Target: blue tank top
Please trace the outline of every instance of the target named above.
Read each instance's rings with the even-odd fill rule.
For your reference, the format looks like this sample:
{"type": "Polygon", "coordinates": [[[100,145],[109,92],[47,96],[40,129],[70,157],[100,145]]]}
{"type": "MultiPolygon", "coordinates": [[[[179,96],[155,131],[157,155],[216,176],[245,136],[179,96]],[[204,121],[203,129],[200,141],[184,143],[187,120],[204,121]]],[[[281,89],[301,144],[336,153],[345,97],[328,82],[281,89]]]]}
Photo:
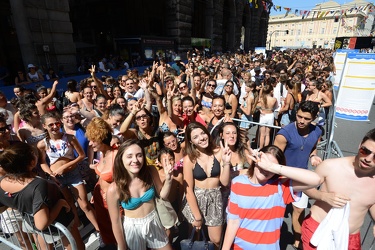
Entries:
{"type": "Polygon", "coordinates": [[[289,166],[307,169],[308,165],[309,157],[313,149],[322,133],[321,129],[316,126],[311,124],[309,128],[310,131],[307,137],[302,137],[304,136],[299,135],[295,121],[282,128],[278,133],[278,135],[283,135],[287,141],[287,144],[285,148],[284,152],[286,159],[286,165],[289,166]]]}
{"type": "Polygon", "coordinates": [[[129,210],[133,210],[137,208],[143,204],[151,200],[155,197],[155,190],[153,186],[152,186],[145,192],[143,196],[137,198],[133,197],[130,198],[127,202],[123,201],[121,201],[121,205],[124,209],[129,210]]]}
{"type": "MultiPolygon", "coordinates": [[[[76,132],[75,136],[77,140],[81,146],[84,152],[87,157],[87,153],[89,145],[89,141],[86,137],[85,135],[85,131],[78,125],[75,125],[74,130],[75,128],[76,132]]],[[[74,153],[77,158],[78,154],[75,150],[74,152],[74,153]]]]}

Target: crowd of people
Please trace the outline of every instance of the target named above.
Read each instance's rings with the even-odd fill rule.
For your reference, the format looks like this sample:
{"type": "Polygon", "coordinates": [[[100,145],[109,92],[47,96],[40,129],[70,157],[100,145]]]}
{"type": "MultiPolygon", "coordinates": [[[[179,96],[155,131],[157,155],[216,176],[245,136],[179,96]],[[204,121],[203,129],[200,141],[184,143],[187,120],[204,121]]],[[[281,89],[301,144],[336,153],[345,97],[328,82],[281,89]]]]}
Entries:
{"type": "MultiPolygon", "coordinates": [[[[188,52],[185,64],[178,55],[171,66],[161,57],[142,74],[135,70],[128,70],[126,74],[113,77],[99,78],[96,74],[103,65],[92,65],[87,69],[90,76],[78,83],[73,80],[68,81],[65,92],[59,96],[56,90],[59,84],[56,79],[50,89],[41,86],[34,90],[18,84],[13,87],[15,96],[11,105],[0,91],[0,203],[3,209],[1,221],[5,224],[19,223],[25,215],[33,217],[26,224],[27,232],[34,234],[48,247],[51,242],[40,236],[52,222],[60,222],[71,231],[79,249],[85,249],[78,231],[81,224],[77,209],[81,209],[100,237],[100,249],[178,249],[172,240],[182,232],[178,230],[179,223],[207,232],[207,236],[217,249],[280,249],[280,236],[286,205],[293,203],[293,217],[294,249],[330,249],[318,244],[335,244],[323,233],[318,240],[314,232],[321,230],[319,225],[331,226],[327,213],[340,213],[350,206],[350,212],[338,227],[343,228],[340,243],[344,249],[360,249],[359,231],[368,209],[375,218],[375,199],[365,193],[375,185],[372,179],[375,174],[375,129],[368,132],[362,141],[356,156],[324,161],[317,155],[317,145],[323,135],[323,126],[333,100],[332,86],[336,72],[332,50],[316,49],[301,49],[281,52],[273,51],[268,56],[252,52],[206,56],[198,50],[188,52]],[[170,202],[180,222],[167,227],[155,207],[157,199],[170,202]],[[309,215],[305,216],[309,196],[316,200],[309,215]],[[248,130],[258,123],[255,138],[249,138],[248,130]],[[8,207],[20,213],[16,220],[7,214],[8,207]],[[92,199],[88,201],[87,192],[92,192],[92,199]],[[308,170],[309,162],[316,170],[308,170]],[[278,134],[273,138],[271,130],[278,134]]],[[[31,244],[32,238],[22,242],[25,248],[31,244]]],[[[66,248],[70,249],[69,242],[63,241],[66,248]]]]}

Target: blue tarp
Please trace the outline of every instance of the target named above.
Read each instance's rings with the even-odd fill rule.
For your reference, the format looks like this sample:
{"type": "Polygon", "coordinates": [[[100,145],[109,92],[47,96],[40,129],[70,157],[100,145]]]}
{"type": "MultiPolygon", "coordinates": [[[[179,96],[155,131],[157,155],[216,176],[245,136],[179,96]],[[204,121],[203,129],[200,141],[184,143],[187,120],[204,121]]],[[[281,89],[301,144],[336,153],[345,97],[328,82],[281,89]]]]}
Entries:
{"type": "MultiPolygon", "coordinates": [[[[86,74],[82,75],[78,75],[59,79],[59,82],[57,90],[60,94],[66,90],[67,88],[67,82],[72,79],[76,80],[78,83],[82,80],[86,78],[90,77],[90,74],[86,74]]],[[[122,75],[126,74],[125,70],[115,70],[117,71],[103,72],[96,73],[96,74],[99,79],[104,75],[108,75],[113,77],[116,78],[120,75],[122,75]]],[[[16,85],[10,85],[12,86],[8,86],[0,87],[0,90],[4,93],[8,100],[9,100],[15,97],[13,90],[14,86],[16,85]]],[[[23,85],[23,86],[28,89],[35,89],[35,85],[42,85],[48,88],[52,87],[53,81],[42,81],[44,82],[29,83],[31,84],[23,85]]],[[[150,67],[148,66],[144,66],[140,67],[135,67],[141,75],[147,67],[150,67]]]]}

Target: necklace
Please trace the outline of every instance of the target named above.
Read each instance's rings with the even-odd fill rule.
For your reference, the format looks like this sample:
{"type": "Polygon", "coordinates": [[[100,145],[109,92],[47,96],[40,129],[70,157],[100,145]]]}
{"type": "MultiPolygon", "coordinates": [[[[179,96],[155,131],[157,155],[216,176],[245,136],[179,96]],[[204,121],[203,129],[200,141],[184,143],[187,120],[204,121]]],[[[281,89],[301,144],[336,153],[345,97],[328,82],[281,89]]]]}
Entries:
{"type": "Polygon", "coordinates": [[[301,136],[302,146],[301,144],[300,150],[303,151],[304,149],[305,143],[306,145],[307,137],[301,136]]]}
{"type": "Polygon", "coordinates": [[[106,158],[107,154],[111,152],[111,150],[109,150],[104,154],[103,159],[103,161],[102,161],[105,166],[106,163],[106,158]]]}

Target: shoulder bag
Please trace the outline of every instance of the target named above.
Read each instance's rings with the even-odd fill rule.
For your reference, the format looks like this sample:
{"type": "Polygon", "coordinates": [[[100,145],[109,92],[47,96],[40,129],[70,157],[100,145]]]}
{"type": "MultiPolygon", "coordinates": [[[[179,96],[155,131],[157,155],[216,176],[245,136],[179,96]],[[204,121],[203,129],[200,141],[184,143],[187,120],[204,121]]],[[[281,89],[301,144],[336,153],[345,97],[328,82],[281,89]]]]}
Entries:
{"type": "Polygon", "coordinates": [[[169,229],[176,225],[178,222],[178,217],[173,207],[169,201],[164,200],[159,197],[155,197],[155,199],[156,209],[162,224],[166,229],[169,229]]]}
{"type": "Polygon", "coordinates": [[[185,239],[180,242],[180,244],[181,250],[214,250],[214,245],[212,242],[208,241],[207,240],[203,231],[204,230],[200,230],[201,232],[202,240],[200,241],[195,241],[193,240],[196,228],[194,226],[193,229],[189,239],[185,239]]]}
{"type": "Polygon", "coordinates": [[[160,197],[157,193],[155,183],[154,185],[156,193],[155,198],[155,207],[159,217],[162,225],[167,229],[169,229],[176,225],[178,222],[178,216],[170,202],[161,198],[160,197]]]}

